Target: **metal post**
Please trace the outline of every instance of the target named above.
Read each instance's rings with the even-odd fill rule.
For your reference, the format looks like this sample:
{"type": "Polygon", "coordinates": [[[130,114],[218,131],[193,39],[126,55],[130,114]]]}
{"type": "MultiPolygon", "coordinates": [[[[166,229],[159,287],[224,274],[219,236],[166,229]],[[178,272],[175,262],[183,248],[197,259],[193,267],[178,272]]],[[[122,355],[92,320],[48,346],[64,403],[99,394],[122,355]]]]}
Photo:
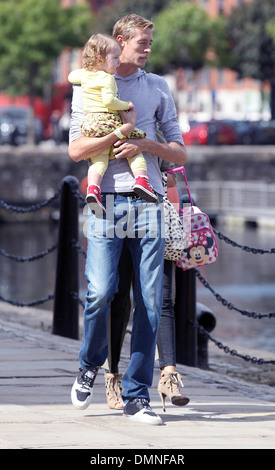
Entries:
{"type": "MultiPolygon", "coordinates": [[[[207,307],[203,304],[197,302],[196,309],[196,318],[199,326],[203,327],[206,332],[209,333],[215,328],[216,324],[216,319],[212,311],[207,307]]],[[[198,367],[205,370],[209,369],[208,360],[208,337],[205,333],[198,330],[198,367]]]]}
{"type": "Polygon", "coordinates": [[[73,246],[73,240],[78,240],[78,199],[74,192],[78,187],[79,181],[73,176],[66,176],[62,181],[60,212],[59,232],[55,292],[54,308],[52,333],[58,335],[78,339],[78,311],[79,307],[78,302],[78,298],[73,297],[72,292],[78,294],[79,288],[78,271],[78,252],[73,246]]]}
{"type": "Polygon", "coordinates": [[[195,270],[191,269],[184,271],[180,268],[176,268],[176,295],[174,311],[175,311],[176,335],[176,360],[178,363],[190,366],[197,367],[197,331],[195,327],[196,313],[196,281],[195,270]]]}

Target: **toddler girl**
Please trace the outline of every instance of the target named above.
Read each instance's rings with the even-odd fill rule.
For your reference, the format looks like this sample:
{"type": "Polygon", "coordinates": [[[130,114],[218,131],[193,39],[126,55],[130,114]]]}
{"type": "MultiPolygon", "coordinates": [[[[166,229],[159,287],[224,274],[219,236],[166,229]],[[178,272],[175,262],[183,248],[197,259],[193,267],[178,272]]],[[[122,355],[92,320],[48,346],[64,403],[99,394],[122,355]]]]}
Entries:
{"type": "MultiPolygon", "coordinates": [[[[135,108],[133,103],[117,99],[117,87],[114,75],[120,63],[121,47],[118,41],[111,36],[97,34],[90,37],[83,50],[83,69],[74,70],[69,75],[68,80],[73,84],[81,84],[82,88],[84,117],[81,127],[82,134],[89,137],[100,137],[113,132],[120,139],[126,138],[119,129],[122,123],[119,111],[135,108]]],[[[101,213],[105,211],[100,195],[100,186],[110,158],[114,158],[111,147],[92,159],[88,172],[88,186],[86,199],[94,213],[98,213],[96,209],[100,207],[101,213]]],[[[135,179],[133,191],[148,202],[157,202],[158,198],[151,187],[147,175],[147,164],[141,152],[135,156],[127,159],[135,179]]],[[[139,129],[135,128],[128,138],[143,138],[147,135],[139,129]]]]}

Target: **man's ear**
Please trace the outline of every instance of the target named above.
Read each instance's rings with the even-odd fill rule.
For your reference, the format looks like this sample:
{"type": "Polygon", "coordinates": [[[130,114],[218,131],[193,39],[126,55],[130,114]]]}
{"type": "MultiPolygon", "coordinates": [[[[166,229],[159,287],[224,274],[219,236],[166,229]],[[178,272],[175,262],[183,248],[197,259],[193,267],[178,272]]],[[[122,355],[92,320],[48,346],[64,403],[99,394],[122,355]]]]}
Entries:
{"type": "Polygon", "coordinates": [[[122,35],[118,35],[116,38],[118,42],[119,42],[122,48],[123,48],[126,42],[123,36],[122,35]]]}

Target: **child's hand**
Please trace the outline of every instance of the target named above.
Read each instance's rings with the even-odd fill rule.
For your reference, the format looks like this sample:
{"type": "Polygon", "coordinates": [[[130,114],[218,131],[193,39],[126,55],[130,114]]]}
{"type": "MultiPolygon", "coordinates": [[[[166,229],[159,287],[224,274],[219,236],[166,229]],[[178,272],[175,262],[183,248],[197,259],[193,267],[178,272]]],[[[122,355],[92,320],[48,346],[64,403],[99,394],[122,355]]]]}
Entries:
{"type": "MultiPolygon", "coordinates": [[[[135,109],[130,109],[127,111],[120,111],[120,114],[123,124],[130,123],[134,127],[136,123],[137,117],[135,109]]],[[[129,132],[131,133],[133,129],[129,132]]]]}
{"type": "Polygon", "coordinates": [[[134,104],[130,101],[128,102],[129,106],[129,110],[134,110],[135,109],[134,104]]]}

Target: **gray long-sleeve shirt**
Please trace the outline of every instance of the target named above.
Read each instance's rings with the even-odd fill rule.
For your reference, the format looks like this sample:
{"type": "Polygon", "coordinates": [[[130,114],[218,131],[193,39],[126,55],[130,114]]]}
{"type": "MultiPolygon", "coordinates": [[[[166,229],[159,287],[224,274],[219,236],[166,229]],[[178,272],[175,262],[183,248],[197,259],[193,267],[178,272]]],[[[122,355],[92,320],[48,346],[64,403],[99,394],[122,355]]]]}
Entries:
{"type": "MultiPolygon", "coordinates": [[[[179,126],[175,105],[167,83],[164,79],[155,74],[149,74],[139,68],[136,73],[126,77],[122,77],[117,74],[115,76],[117,83],[120,99],[133,102],[137,113],[137,126],[144,131],[149,139],[156,140],[156,129],[157,123],[167,142],[178,142],[184,144],[179,126]]],[[[102,192],[127,192],[132,190],[134,179],[128,163],[126,159],[116,159],[110,160],[108,168],[104,176],[101,186],[102,192]]],[[[83,111],[81,87],[74,86],[72,105],[72,113],[70,133],[70,142],[74,140],[81,135],[80,127],[83,117],[83,111]]],[[[149,180],[156,192],[163,194],[162,178],[157,157],[146,152],[143,153],[147,163],[149,180]]]]}

